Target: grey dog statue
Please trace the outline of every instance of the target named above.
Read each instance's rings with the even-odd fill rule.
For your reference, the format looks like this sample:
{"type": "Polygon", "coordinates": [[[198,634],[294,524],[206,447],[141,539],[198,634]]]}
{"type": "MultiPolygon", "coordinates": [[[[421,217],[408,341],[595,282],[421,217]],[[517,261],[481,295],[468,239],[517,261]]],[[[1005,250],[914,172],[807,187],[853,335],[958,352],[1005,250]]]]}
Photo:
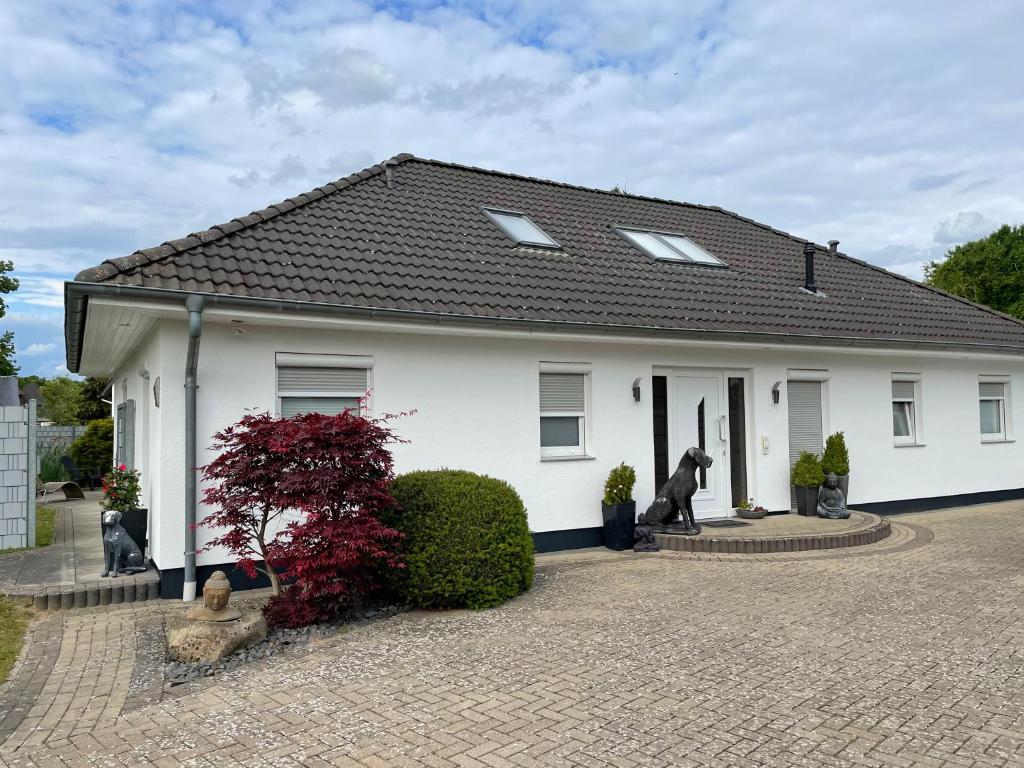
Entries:
{"type": "Polygon", "coordinates": [[[101,521],[105,570],[100,577],[112,576],[116,577],[122,573],[129,575],[145,571],[145,566],[141,550],[128,534],[126,530],[121,524],[122,514],[116,510],[107,510],[102,513],[101,521]]]}
{"type": "Polygon", "coordinates": [[[659,491],[655,500],[646,511],[638,519],[634,535],[634,551],[657,551],[658,547],[654,539],[655,530],[671,528],[675,532],[687,535],[695,535],[701,533],[701,527],[695,522],[692,504],[692,498],[699,487],[697,476],[698,468],[709,468],[714,460],[698,447],[691,447],[683,455],[676,470],[659,491]],[[676,517],[681,514],[682,519],[678,525],[674,525],[676,517]]]}

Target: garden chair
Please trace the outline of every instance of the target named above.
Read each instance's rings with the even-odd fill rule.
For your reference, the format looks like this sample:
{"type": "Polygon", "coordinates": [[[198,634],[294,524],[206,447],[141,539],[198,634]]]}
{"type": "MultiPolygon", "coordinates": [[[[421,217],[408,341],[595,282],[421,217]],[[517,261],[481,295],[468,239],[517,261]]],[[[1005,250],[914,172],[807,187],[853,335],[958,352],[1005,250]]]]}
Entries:
{"type": "Polygon", "coordinates": [[[61,464],[68,472],[72,481],[76,483],[80,486],[88,484],[90,490],[95,490],[97,486],[102,485],[103,475],[95,470],[84,471],[78,468],[73,459],[69,456],[65,456],[61,458],[61,464]]]}
{"type": "Polygon", "coordinates": [[[52,494],[63,491],[65,500],[74,500],[85,499],[84,494],[78,484],[72,481],[60,481],[44,482],[41,478],[37,478],[36,495],[41,500],[52,494]]]}

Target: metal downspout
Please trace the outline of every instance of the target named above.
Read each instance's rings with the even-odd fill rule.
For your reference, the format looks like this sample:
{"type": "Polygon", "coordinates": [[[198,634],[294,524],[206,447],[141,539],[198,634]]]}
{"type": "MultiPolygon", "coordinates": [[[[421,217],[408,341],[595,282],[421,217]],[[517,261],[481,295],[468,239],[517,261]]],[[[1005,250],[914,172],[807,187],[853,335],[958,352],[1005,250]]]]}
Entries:
{"type": "Polygon", "coordinates": [[[197,372],[202,324],[202,313],[206,299],[198,295],[191,295],[186,298],[185,305],[188,312],[188,341],[185,374],[185,534],[183,602],[193,602],[196,595],[196,544],[197,480],[196,472],[197,460],[196,442],[197,420],[197,372]]]}

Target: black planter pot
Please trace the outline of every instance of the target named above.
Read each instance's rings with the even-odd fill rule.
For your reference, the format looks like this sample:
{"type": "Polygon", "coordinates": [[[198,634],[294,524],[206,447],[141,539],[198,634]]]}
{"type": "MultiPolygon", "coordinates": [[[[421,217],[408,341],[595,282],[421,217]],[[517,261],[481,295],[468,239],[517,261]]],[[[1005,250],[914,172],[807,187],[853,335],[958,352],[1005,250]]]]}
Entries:
{"type": "Polygon", "coordinates": [[[795,493],[797,501],[797,511],[800,516],[816,516],[817,512],[817,500],[819,487],[813,487],[795,486],[795,493]]]}
{"type": "Polygon", "coordinates": [[[611,505],[602,504],[603,524],[603,537],[605,546],[610,549],[620,551],[632,548],[634,543],[633,539],[636,517],[636,504],[634,500],[628,502],[611,505]]]}
{"type": "Polygon", "coordinates": [[[844,475],[840,476],[837,476],[838,486],[842,491],[845,500],[848,506],[849,504],[849,494],[848,490],[849,486],[849,475],[844,475]]]}
{"type": "Polygon", "coordinates": [[[138,546],[142,553],[144,562],[146,559],[146,550],[148,542],[147,536],[148,532],[148,510],[136,508],[123,512],[121,522],[127,533],[138,546]]]}

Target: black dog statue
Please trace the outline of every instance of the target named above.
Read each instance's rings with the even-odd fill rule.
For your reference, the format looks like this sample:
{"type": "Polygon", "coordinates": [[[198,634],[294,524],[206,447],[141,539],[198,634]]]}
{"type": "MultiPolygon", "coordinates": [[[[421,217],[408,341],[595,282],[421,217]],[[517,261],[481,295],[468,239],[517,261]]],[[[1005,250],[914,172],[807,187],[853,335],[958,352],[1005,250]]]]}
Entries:
{"type": "Polygon", "coordinates": [[[695,521],[691,499],[699,487],[697,476],[698,468],[709,468],[714,460],[700,448],[691,446],[683,455],[676,470],[659,491],[655,500],[638,519],[634,535],[634,552],[659,551],[654,536],[655,531],[668,529],[686,535],[695,535],[701,533],[701,528],[695,521]],[[680,524],[675,524],[676,519],[681,514],[680,524]]]}
{"type": "Polygon", "coordinates": [[[122,573],[129,575],[145,571],[145,566],[140,548],[128,534],[126,530],[121,524],[122,514],[116,510],[105,510],[101,518],[101,526],[103,531],[104,571],[100,577],[112,576],[116,577],[122,573]]]}

